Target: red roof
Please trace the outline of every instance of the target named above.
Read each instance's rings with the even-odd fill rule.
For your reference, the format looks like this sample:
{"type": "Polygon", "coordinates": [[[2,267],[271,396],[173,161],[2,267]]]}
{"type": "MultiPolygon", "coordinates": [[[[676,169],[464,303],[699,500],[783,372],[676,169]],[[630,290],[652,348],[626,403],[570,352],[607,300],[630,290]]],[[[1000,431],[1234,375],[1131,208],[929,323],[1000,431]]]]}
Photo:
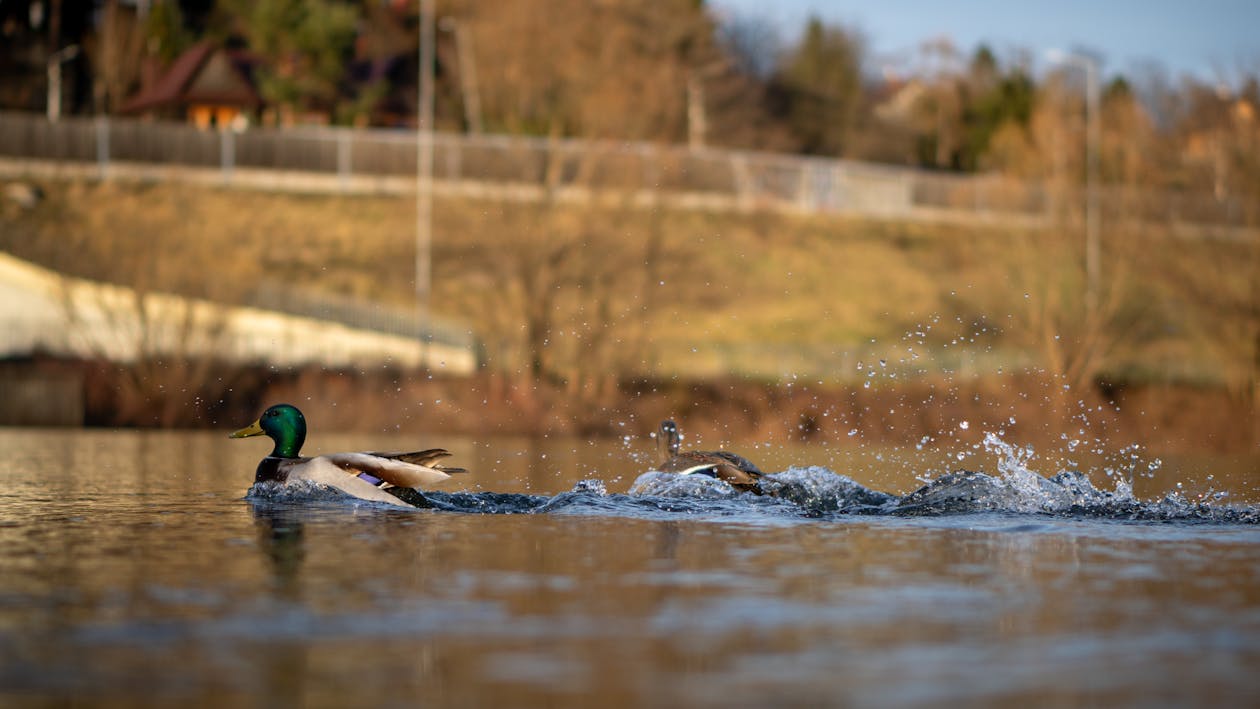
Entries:
{"type": "Polygon", "coordinates": [[[181,106],[196,102],[224,104],[251,107],[261,104],[261,100],[248,74],[248,59],[242,55],[230,53],[208,39],[193,46],[178,57],[154,84],[130,98],[119,110],[124,113],[134,113],[160,108],[181,106]],[[190,92],[196,86],[198,77],[218,57],[222,57],[227,75],[218,78],[227,80],[216,87],[190,92]]]}

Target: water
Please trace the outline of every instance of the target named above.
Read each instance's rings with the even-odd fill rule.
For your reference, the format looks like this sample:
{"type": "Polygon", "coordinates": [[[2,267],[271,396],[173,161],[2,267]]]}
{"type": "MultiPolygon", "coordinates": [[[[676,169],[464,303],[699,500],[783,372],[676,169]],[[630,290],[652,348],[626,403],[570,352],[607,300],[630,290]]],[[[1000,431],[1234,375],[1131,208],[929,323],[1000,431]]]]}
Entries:
{"type": "MultiPolygon", "coordinates": [[[[1254,458],[1168,460],[1153,470],[1142,460],[1125,471],[1100,464],[1044,484],[1051,458],[996,438],[971,456],[988,477],[949,478],[914,496],[924,471],[943,472],[954,451],[830,450],[823,448],[742,449],[769,470],[798,467],[781,476],[791,500],[732,495],[710,480],[639,477],[650,461],[642,444],[510,440],[442,441],[475,474],[428,495],[436,510],[385,510],[311,490],[245,490],[266,442],[229,441],[220,434],[31,431],[0,429],[4,486],[0,491],[0,706],[722,706],[1111,706],[1251,705],[1260,690],[1260,540],[1254,458]]],[[[412,443],[387,436],[322,436],[315,432],[310,450],[397,448],[412,443]]]]}

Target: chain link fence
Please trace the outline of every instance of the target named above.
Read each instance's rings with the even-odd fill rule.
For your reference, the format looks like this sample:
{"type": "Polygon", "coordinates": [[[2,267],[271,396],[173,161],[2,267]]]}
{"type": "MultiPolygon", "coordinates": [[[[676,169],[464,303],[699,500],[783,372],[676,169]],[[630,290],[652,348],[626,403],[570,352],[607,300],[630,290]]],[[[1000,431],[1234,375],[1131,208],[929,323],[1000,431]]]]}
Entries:
{"type": "MultiPolygon", "coordinates": [[[[1079,218],[1083,197],[1078,187],[1051,189],[1044,185],[992,175],[950,175],[917,169],[838,160],[732,150],[690,150],[683,146],[435,133],[434,190],[524,199],[539,198],[547,192],[573,197],[603,193],[712,209],[762,209],[936,221],[986,221],[1032,226],[1079,218]]],[[[408,193],[416,188],[418,134],[402,130],[318,127],[252,128],[242,132],[200,130],[187,124],[104,117],[69,117],[52,124],[39,114],[0,112],[0,158],[47,162],[95,171],[100,177],[134,174],[160,179],[178,176],[180,169],[223,184],[303,191],[408,193]]],[[[1235,228],[1252,228],[1255,216],[1242,199],[1215,197],[1209,192],[1135,190],[1104,187],[1101,201],[1104,217],[1136,222],[1235,228]]]]}

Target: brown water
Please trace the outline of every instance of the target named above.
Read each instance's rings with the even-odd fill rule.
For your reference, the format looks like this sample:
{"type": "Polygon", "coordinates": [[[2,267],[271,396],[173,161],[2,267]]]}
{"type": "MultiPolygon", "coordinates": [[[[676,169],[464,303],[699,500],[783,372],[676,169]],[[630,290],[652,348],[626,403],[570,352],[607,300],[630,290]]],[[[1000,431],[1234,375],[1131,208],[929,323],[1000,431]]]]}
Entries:
{"type": "MultiPolygon", "coordinates": [[[[649,462],[642,445],[577,441],[443,441],[474,473],[432,496],[449,510],[389,510],[320,495],[243,497],[266,442],[230,441],[218,434],[8,430],[0,430],[4,487],[0,489],[0,706],[865,706],[1093,706],[1250,705],[1260,694],[1260,528],[1254,523],[1257,488],[1255,459],[1168,461],[1152,472],[1144,461],[1129,472],[1141,504],[1046,514],[1009,509],[948,514],[852,514],[752,496],[622,495],[649,462]],[[1204,508],[1191,503],[1211,490],[1231,495],[1204,508]],[[1155,504],[1179,484],[1188,499],[1155,504]],[[1213,518],[1224,501],[1243,514],[1213,518]]],[[[953,451],[798,448],[753,449],[766,470],[813,463],[844,474],[870,488],[904,493],[957,459],[953,451]]],[[[310,451],[407,447],[394,437],[311,436],[310,451]]],[[[970,451],[965,463],[997,475],[1000,452],[970,451]]],[[[1101,488],[1111,481],[1105,461],[1085,467],[1101,488]]]]}

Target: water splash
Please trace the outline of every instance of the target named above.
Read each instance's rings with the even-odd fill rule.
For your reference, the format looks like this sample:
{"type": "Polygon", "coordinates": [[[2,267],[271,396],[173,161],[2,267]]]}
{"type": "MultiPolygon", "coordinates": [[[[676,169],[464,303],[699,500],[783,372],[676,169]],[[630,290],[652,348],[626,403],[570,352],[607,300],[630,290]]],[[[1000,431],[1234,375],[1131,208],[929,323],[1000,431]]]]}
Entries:
{"type": "Polygon", "coordinates": [[[722,499],[741,494],[726,482],[707,475],[687,475],[654,471],[650,471],[639,476],[630,487],[628,494],[632,496],[650,496],[668,498],[714,499],[722,499]]]}
{"type": "MultiPolygon", "coordinates": [[[[465,514],[565,514],[619,516],[646,519],[669,519],[683,514],[691,518],[739,519],[761,523],[817,518],[832,519],[857,515],[872,516],[921,517],[992,513],[1153,522],[1157,521],[1260,525],[1260,506],[1229,506],[1217,501],[1190,501],[1177,491],[1155,501],[1138,501],[1126,479],[1116,479],[1113,490],[1099,489],[1083,472],[1067,469],[1047,478],[1033,470],[1034,452],[1030,446],[1015,446],[992,434],[984,438],[985,451],[997,456],[998,476],[972,471],[956,471],[934,478],[915,491],[900,496],[868,488],[846,476],[820,466],[796,467],[766,476],[762,483],[763,496],[736,490],[723,481],[711,477],[650,471],[639,476],[626,493],[610,493],[600,478],[583,479],[571,489],[553,496],[515,493],[394,490],[399,498],[417,508],[465,514]]],[[[255,505],[347,505],[396,510],[400,508],[354,498],[341,491],[304,480],[288,484],[258,483],[245,496],[255,505]]]]}

